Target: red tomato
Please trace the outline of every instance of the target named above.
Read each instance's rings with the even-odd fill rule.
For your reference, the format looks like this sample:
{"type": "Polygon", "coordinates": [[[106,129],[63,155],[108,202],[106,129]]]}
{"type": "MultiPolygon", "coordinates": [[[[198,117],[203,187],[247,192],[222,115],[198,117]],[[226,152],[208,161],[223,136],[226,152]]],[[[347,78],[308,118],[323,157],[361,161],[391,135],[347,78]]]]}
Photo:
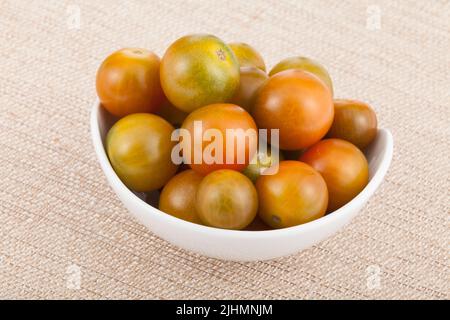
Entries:
{"type": "Polygon", "coordinates": [[[213,171],[221,169],[228,169],[240,171],[246,167],[256,152],[258,134],[256,125],[249,113],[239,106],[231,104],[214,104],[200,108],[189,114],[183,123],[182,128],[189,132],[191,140],[187,145],[190,150],[183,150],[183,154],[184,162],[190,165],[191,168],[200,173],[205,175],[213,171]],[[223,138],[219,139],[211,138],[209,142],[204,135],[208,133],[218,133],[223,138]],[[238,129],[233,136],[227,136],[227,129],[238,129]],[[201,130],[195,132],[194,127],[195,123],[201,124],[201,130]],[[199,141],[200,149],[196,149],[194,140],[199,141]],[[254,133],[253,138],[255,139],[250,139],[251,133],[254,133]],[[235,148],[226,148],[232,144],[235,148]],[[214,159],[209,155],[215,156],[214,159]],[[219,151],[223,154],[220,156],[219,151]],[[214,160],[218,160],[214,164],[214,160]],[[196,160],[196,153],[198,157],[196,160]]]}
{"type": "Polygon", "coordinates": [[[316,144],[310,148],[300,157],[300,161],[307,163],[320,172],[327,184],[329,195],[328,211],[331,212],[341,207],[351,200],[362,191],[367,184],[369,176],[368,163],[363,153],[354,145],[346,141],[338,139],[326,139],[316,144]]]}

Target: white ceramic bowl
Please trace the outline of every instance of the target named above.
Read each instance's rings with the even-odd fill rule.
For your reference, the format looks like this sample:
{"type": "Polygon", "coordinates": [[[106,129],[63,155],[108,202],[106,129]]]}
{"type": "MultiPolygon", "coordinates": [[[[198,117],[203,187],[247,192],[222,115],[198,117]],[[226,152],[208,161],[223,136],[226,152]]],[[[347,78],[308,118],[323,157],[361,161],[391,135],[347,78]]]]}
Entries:
{"type": "Polygon", "coordinates": [[[393,152],[393,139],[391,133],[385,129],[379,129],[376,139],[367,150],[366,155],[369,162],[370,181],[363,191],[349,203],[334,212],[314,221],[298,226],[283,229],[264,231],[239,231],[218,229],[195,224],[176,218],[161,211],[147,203],[139,195],[132,192],[123,184],[114,171],[108,159],[104,146],[105,137],[114,120],[96,101],[91,114],[91,134],[95,150],[102,169],[110,185],[124,205],[134,217],[155,234],[173,244],[184,249],[207,256],[226,260],[243,261],[254,261],[267,260],[292,254],[309,247],[331,236],[350,222],[358,213],[380,185],[389,167],[393,152]]]}

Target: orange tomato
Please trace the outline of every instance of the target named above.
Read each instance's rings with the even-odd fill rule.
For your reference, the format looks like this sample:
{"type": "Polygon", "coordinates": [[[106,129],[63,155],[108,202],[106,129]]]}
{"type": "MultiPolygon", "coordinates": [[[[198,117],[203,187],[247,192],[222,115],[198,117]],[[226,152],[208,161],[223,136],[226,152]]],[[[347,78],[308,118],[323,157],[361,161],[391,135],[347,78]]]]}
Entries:
{"type": "Polygon", "coordinates": [[[199,216],[203,223],[209,226],[220,228],[239,230],[244,228],[250,224],[254,219],[257,213],[258,203],[258,196],[253,184],[247,177],[240,173],[232,170],[219,170],[209,174],[203,179],[198,188],[196,198],[196,209],[199,216]]]}
{"type": "Polygon", "coordinates": [[[351,200],[361,192],[368,183],[369,175],[368,163],[363,153],[354,145],[346,141],[338,139],[326,139],[309,148],[299,159],[310,165],[320,173],[326,181],[329,193],[329,198],[328,211],[331,212],[341,207],[351,200]]]}
{"type": "Polygon", "coordinates": [[[196,110],[188,115],[184,121],[181,128],[185,129],[189,132],[191,140],[186,143],[188,150],[182,150],[185,163],[189,164],[191,168],[200,173],[205,175],[213,171],[221,169],[228,169],[240,171],[246,167],[256,152],[258,134],[256,125],[249,113],[239,106],[231,104],[212,104],[196,110]],[[205,137],[207,130],[211,133],[216,133],[220,136],[220,140],[212,136],[207,139],[205,137]],[[195,123],[201,124],[201,130],[195,130],[195,123]],[[232,136],[228,130],[237,129],[232,136]],[[195,148],[195,141],[199,141],[199,148],[195,148]],[[215,164],[213,160],[217,160],[215,164]],[[234,148],[227,147],[227,145],[234,148]]]}
{"type": "Polygon", "coordinates": [[[192,170],[186,170],[173,177],[164,187],[161,193],[159,203],[159,209],[166,213],[190,222],[201,224],[201,221],[197,214],[195,207],[197,189],[204,177],[192,170]]]}
{"type": "Polygon", "coordinates": [[[282,228],[294,226],[308,222],[322,217],[326,211],[328,200],[328,195],[326,183],[320,174],[307,164],[297,161],[282,161],[279,165],[279,169],[277,173],[273,175],[261,175],[256,182],[256,187],[259,199],[259,216],[265,223],[274,228],[282,228]]]}
{"type": "Polygon", "coordinates": [[[160,61],[159,57],[155,54],[145,49],[137,48],[126,48],[113,53],[103,61],[97,73],[96,84],[97,93],[101,103],[109,112],[116,116],[121,117],[134,113],[152,113],[158,110],[164,99],[163,92],[159,82],[160,61]]]}
{"type": "Polygon", "coordinates": [[[296,150],[308,147],[320,140],[327,132],[332,124],[334,113],[334,109],[332,97],[330,91],[322,81],[312,74],[295,69],[280,72],[270,78],[259,90],[252,110],[252,114],[259,128],[272,129],[279,129],[280,138],[279,145],[281,149],[292,150],[296,150]]]}

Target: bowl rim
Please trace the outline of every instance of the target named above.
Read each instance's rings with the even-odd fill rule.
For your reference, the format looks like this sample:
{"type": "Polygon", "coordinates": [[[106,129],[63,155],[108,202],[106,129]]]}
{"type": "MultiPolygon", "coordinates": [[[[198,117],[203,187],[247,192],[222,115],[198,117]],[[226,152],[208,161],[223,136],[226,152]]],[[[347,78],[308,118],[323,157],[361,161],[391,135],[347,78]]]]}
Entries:
{"type": "Polygon", "coordinates": [[[124,194],[134,200],[134,202],[145,210],[163,220],[169,224],[177,224],[188,229],[193,232],[202,233],[212,233],[226,237],[257,238],[262,238],[278,236],[288,236],[305,232],[309,229],[317,229],[341,219],[346,215],[351,215],[361,204],[366,202],[371,197],[383,180],[390,166],[393,154],[393,138],[391,132],[387,129],[379,128],[378,133],[383,132],[386,136],[386,144],[382,158],[377,170],[373,175],[364,189],[352,200],[340,208],[318,219],[299,225],[287,228],[257,231],[243,230],[232,230],[216,228],[189,222],[165,213],[157,208],[152,206],[137,196],[122,182],[113,169],[108,158],[102,140],[98,120],[98,116],[101,106],[98,97],[91,110],[90,119],[90,128],[91,136],[97,158],[106,177],[119,187],[124,194]]]}

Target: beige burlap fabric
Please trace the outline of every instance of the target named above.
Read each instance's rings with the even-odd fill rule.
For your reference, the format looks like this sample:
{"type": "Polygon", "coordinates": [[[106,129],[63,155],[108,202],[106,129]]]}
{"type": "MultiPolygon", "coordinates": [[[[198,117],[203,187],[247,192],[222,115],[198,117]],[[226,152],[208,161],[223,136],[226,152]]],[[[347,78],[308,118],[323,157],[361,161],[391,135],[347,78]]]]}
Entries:
{"type": "Polygon", "coordinates": [[[432,298],[449,299],[449,224],[450,26],[450,4],[448,0],[376,1],[294,1],[166,1],[32,1],[0,0],[0,298],[7,298],[304,298],[432,298]],[[246,41],[259,49],[270,66],[286,56],[303,55],[316,58],[328,67],[335,82],[336,96],[363,99],[377,110],[380,126],[391,129],[395,138],[394,159],[386,180],[360,215],[344,230],[332,238],[296,255],[270,262],[240,263],[217,261],[181,250],[156,237],[131,218],[108,186],[95,157],[90,139],[88,121],[90,108],[95,98],[94,77],[99,63],[110,52],[124,46],[148,47],[161,55],[169,44],[181,35],[197,32],[213,33],[227,41],[246,41]]]}

